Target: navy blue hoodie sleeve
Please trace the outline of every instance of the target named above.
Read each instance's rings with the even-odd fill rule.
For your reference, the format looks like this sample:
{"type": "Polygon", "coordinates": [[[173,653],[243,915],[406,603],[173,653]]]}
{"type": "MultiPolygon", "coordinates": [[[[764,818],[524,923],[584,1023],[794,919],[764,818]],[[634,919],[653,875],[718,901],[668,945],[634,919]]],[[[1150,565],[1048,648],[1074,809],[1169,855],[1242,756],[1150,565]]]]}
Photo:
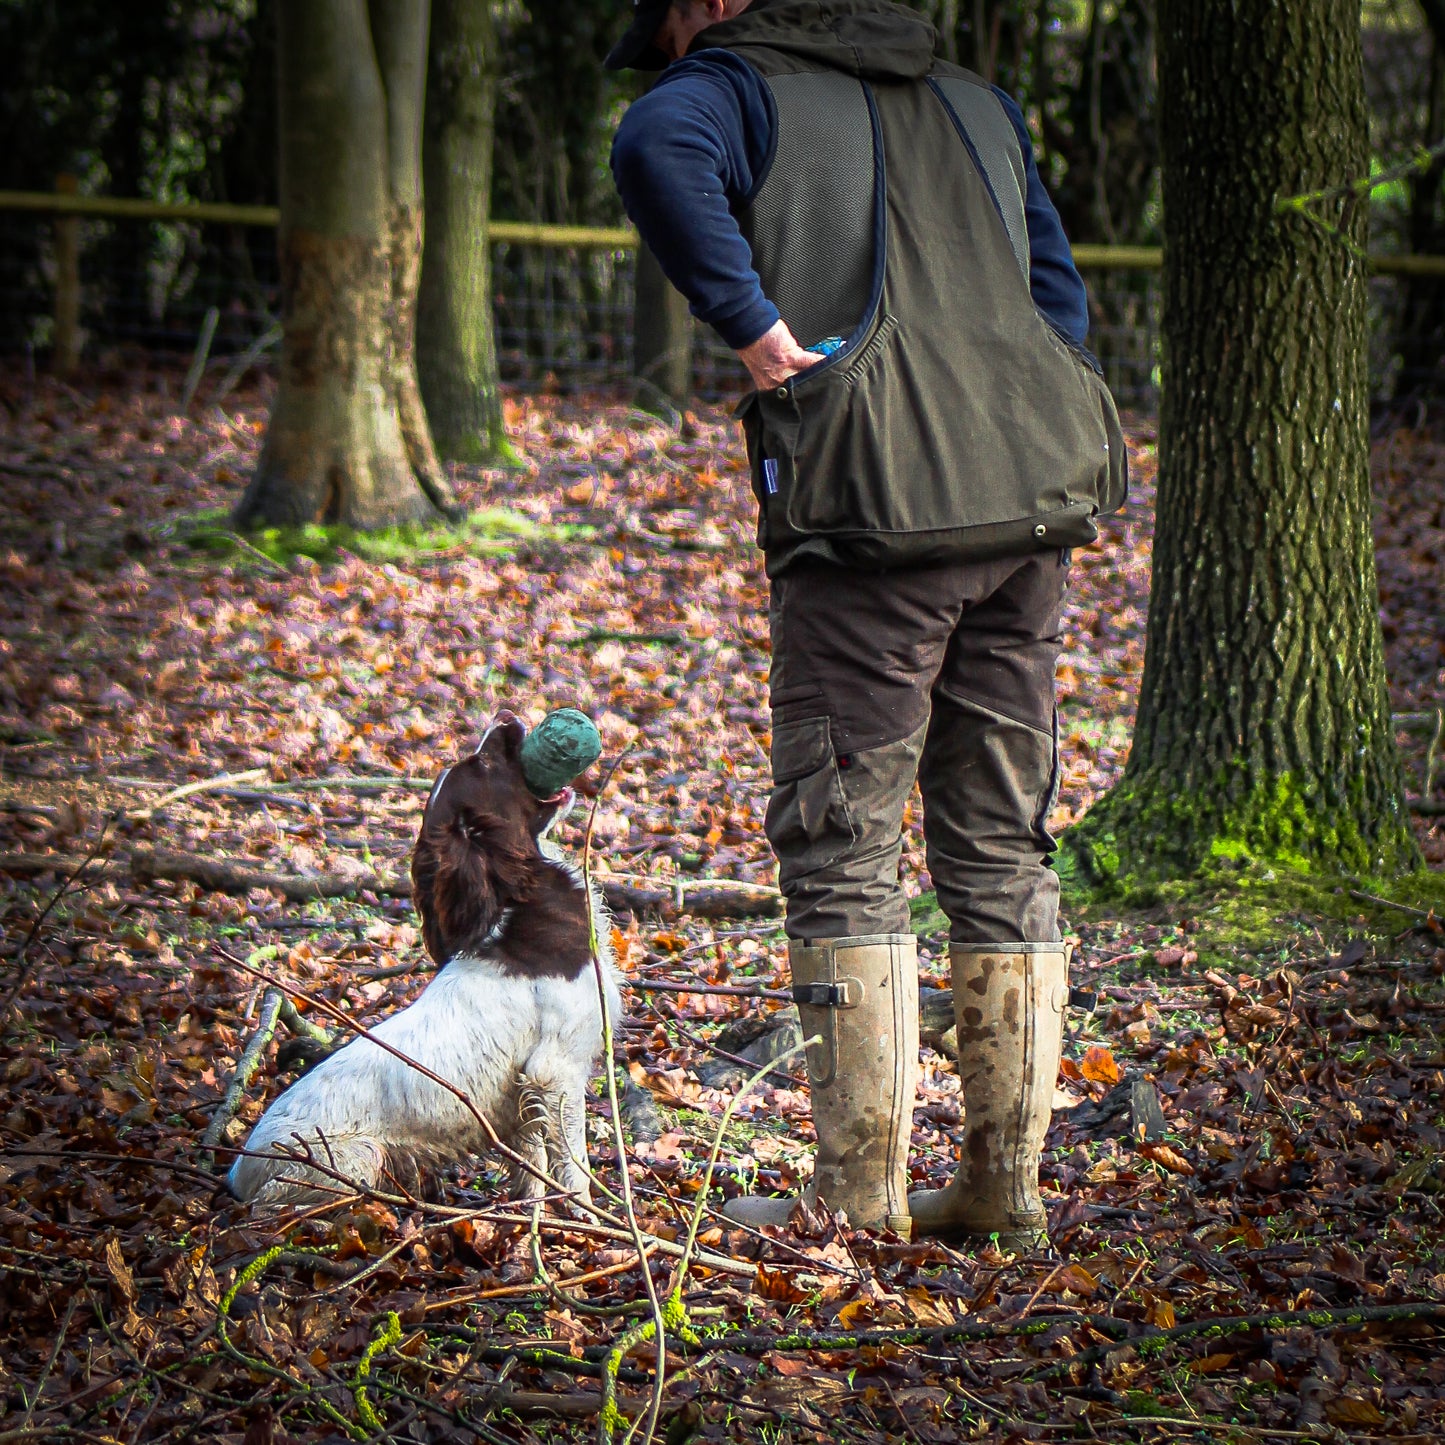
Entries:
{"type": "Polygon", "coordinates": [[[1006,92],[993,87],[1017,133],[1026,163],[1025,213],[1030,252],[1030,287],[1035,304],[1057,329],[1077,345],[1084,346],[1089,324],[1087,293],[1072,258],[1072,254],[1059,217],[1039,175],[1033,153],[1031,139],[1021,109],[1006,92]]]}
{"type": "Polygon", "coordinates": [[[688,300],[693,314],[716,330],[728,345],[738,350],[758,339],[780,318],[776,307],[765,297],[733,209],[749,199],[767,163],[774,125],[769,97],[761,77],[743,60],[725,51],[713,51],[704,57],[688,57],[669,66],[650,91],[633,103],[623,117],[612,148],[611,166],[625,209],[670,280],[688,300]]]}

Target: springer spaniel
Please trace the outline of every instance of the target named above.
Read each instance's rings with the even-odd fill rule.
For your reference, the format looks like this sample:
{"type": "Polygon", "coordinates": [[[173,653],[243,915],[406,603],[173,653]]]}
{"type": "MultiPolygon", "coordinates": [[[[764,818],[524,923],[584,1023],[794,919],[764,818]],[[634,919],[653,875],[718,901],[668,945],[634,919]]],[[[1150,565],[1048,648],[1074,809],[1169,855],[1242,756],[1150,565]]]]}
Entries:
{"type": "MultiPolygon", "coordinates": [[[[602,1047],[602,1018],[582,876],[545,836],[573,802],[571,788],[540,801],[524,785],[519,757],[526,725],[506,711],[499,713],[474,755],[443,771],[430,792],[412,862],[413,891],[427,949],[441,970],[413,1004],[381,1022],[370,1032],[463,1091],[500,1137],[539,1170],[547,1168],[580,1208],[591,1201],[585,1131],[585,1095],[602,1047]]],[[[477,1120],[456,1096],[368,1039],[358,1037],[314,1067],[268,1108],[227,1177],[231,1193],[244,1202],[272,1204],[323,1200],[345,1190],[342,1181],[305,1163],[307,1157],[364,1186],[487,1148],[489,1142],[477,1120]]],[[[606,919],[598,906],[593,921],[610,1019],[617,1022],[621,1008],[606,919]]],[[[542,1182],[514,1163],[512,1193],[531,1199],[546,1193],[542,1182]]]]}

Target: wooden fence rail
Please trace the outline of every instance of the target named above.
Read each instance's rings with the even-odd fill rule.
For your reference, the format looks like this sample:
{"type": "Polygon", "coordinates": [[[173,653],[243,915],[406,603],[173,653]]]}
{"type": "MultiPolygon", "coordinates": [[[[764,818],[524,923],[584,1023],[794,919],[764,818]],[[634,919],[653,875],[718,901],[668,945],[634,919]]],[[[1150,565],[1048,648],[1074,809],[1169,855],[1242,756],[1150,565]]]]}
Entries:
{"type": "MultiPolygon", "coordinates": [[[[0,190],[0,211],[118,219],[184,221],[274,228],[280,220],[278,207],[192,202],[159,202],[145,199],[79,195],[68,191],[34,192],[0,190]]],[[[600,228],[492,220],[488,235],[493,242],[550,247],[619,250],[636,248],[639,238],[631,228],[600,228]]],[[[1161,247],[1080,244],[1073,248],[1074,261],[1083,270],[1157,270],[1163,265],[1161,247]]],[[[1368,259],[1374,274],[1445,277],[1445,256],[1372,253],[1368,259]]]]}

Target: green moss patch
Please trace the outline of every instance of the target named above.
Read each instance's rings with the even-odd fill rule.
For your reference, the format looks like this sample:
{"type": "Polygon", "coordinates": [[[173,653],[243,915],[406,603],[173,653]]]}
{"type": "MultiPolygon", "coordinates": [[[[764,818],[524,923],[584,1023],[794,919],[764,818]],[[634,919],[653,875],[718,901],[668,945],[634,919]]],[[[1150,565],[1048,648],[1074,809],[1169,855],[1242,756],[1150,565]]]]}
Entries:
{"type": "MultiPolygon", "coordinates": [[[[1397,878],[1365,880],[1247,862],[1238,865],[1231,862],[1180,880],[1142,883],[1128,888],[1098,889],[1061,870],[1063,912],[1070,925],[1116,921],[1127,929],[1163,919],[1189,918],[1188,944],[1208,963],[1210,955],[1226,960],[1276,950],[1306,936],[1336,949],[1349,937],[1392,939],[1416,925],[1431,927],[1430,916],[1445,926],[1445,874],[1423,870],[1397,878]]],[[[911,925],[919,936],[946,939],[949,925],[932,890],[911,901],[911,925]]]]}
{"type": "Polygon", "coordinates": [[[375,563],[399,563],[456,553],[480,556],[506,555],[522,547],[585,540],[594,530],[585,526],[540,523],[520,513],[495,506],[472,513],[459,522],[425,527],[413,524],[363,532],[345,525],[316,523],[293,527],[273,527],[243,534],[230,527],[228,514],[219,508],[188,517],[177,532],[180,540],[193,549],[217,555],[256,553],[278,564],[287,564],[300,555],[328,565],[350,554],[375,563]]]}
{"type": "Polygon", "coordinates": [[[1422,863],[1406,817],[1384,818],[1369,837],[1355,820],[1357,799],[1329,804],[1286,775],[1253,784],[1238,773],[1217,777],[1204,786],[1177,784],[1158,778],[1122,781],[1062,838],[1057,868],[1066,886],[1124,900],[1157,883],[1224,870],[1257,868],[1295,873],[1378,877],[1412,873],[1422,863]]]}
{"type": "Polygon", "coordinates": [[[1102,895],[1089,887],[1065,887],[1064,906],[1069,919],[1077,922],[1189,917],[1189,944],[1204,957],[1211,954],[1229,958],[1275,950],[1305,936],[1337,949],[1347,937],[1391,939],[1431,917],[1445,918],[1445,875],[1424,871],[1386,880],[1331,876],[1253,863],[1238,867],[1211,869],[1188,879],[1154,883],[1102,895]]]}

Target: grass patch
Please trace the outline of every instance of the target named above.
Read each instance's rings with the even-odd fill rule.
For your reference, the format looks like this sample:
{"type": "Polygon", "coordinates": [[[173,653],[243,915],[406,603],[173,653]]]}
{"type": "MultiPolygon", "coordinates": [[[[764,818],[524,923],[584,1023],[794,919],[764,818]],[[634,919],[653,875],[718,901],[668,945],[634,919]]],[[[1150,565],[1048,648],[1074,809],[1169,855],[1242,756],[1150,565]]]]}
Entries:
{"type": "MultiPolygon", "coordinates": [[[[1190,918],[1189,945],[1202,955],[1233,957],[1270,951],[1318,928],[1327,945],[1335,949],[1350,937],[1392,939],[1431,915],[1445,925],[1445,874],[1424,870],[1398,878],[1371,880],[1299,872],[1249,862],[1236,867],[1214,869],[1188,879],[1140,885],[1123,892],[1101,893],[1061,870],[1062,906],[1068,924],[1116,921],[1126,926],[1190,918]]],[[[910,901],[911,925],[918,936],[947,935],[948,924],[931,890],[910,901]]]]}
{"type": "Polygon", "coordinates": [[[593,528],[572,524],[545,524],[506,508],[494,507],[473,512],[457,523],[426,526],[411,524],[365,532],[337,523],[265,528],[245,534],[235,531],[224,508],[195,513],[180,522],[175,535],[187,548],[212,555],[244,557],[250,551],[283,566],[300,555],[328,565],[353,555],[372,563],[407,563],[448,555],[498,556],[510,554],[521,547],[573,542],[592,537],[593,528]]]}

